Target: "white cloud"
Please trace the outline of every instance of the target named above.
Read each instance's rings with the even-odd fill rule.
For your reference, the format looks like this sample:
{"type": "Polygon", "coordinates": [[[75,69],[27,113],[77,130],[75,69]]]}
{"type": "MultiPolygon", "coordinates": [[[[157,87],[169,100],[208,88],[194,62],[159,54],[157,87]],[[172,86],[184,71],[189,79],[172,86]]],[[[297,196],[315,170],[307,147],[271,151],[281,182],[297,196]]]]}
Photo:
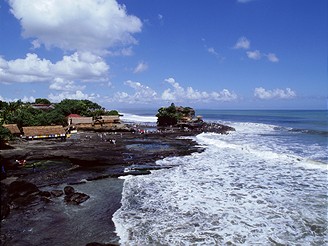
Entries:
{"type": "Polygon", "coordinates": [[[50,83],[49,89],[63,91],[71,91],[84,90],[85,88],[85,86],[82,86],[76,85],[74,81],[71,81],[65,80],[61,78],[55,78],[51,84],[50,83]]]}
{"type": "MultiPolygon", "coordinates": [[[[279,60],[277,56],[273,53],[263,54],[258,50],[253,50],[255,51],[246,51],[246,54],[248,58],[256,60],[260,60],[263,56],[267,57],[268,61],[273,62],[279,62],[279,60]]],[[[247,50],[250,49],[250,41],[245,37],[240,37],[234,46],[233,48],[236,49],[243,49],[247,50]]],[[[240,2],[245,3],[250,1],[252,0],[240,0],[240,2]]]]}
{"type": "Polygon", "coordinates": [[[102,52],[107,49],[117,46],[124,46],[137,43],[132,34],[140,32],[142,27],[142,22],[136,16],[128,15],[125,6],[117,3],[116,0],[86,0],[80,1],[54,0],[9,0],[12,14],[19,20],[23,30],[22,35],[25,38],[35,38],[32,42],[34,48],[38,48],[42,44],[49,48],[52,47],[57,47],[64,50],[74,50],[83,51],[102,52]]]}
{"type": "MultiPolygon", "coordinates": [[[[21,102],[33,102],[34,103],[35,102],[35,98],[33,96],[29,96],[28,98],[28,96],[24,96],[21,100],[23,101],[21,102]]],[[[17,101],[16,99],[15,101],[17,101]]]]}
{"type": "Polygon", "coordinates": [[[110,102],[116,102],[133,104],[134,103],[151,103],[172,101],[179,102],[188,102],[195,101],[202,102],[225,101],[231,101],[237,99],[237,95],[229,90],[225,89],[219,92],[212,92],[198,91],[191,87],[184,88],[173,78],[169,78],[164,80],[172,87],[166,89],[162,92],[158,93],[150,87],[144,85],[139,82],[136,82],[129,80],[124,83],[135,90],[130,94],[126,92],[117,92],[112,99],[109,99],[110,102]]]}
{"type": "Polygon", "coordinates": [[[282,99],[287,99],[294,98],[296,95],[296,93],[292,90],[289,88],[284,89],[286,90],[281,89],[267,90],[262,87],[257,87],[259,88],[255,88],[254,92],[254,96],[261,99],[275,99],[273,98],[282,99]]]}
{"type": "Polygon", "coordinates": [[[231,101],[237,99],[237,95],[235,93],[228,91],[230,90],[225,89],[220,92],[210,92],[200,91],[196,90],[191,87],[183,88],[180,84],[176,82],[174,78],[169,78],[164,81],[168,83],[174,88],[169,88],[165,90],[162,94],[161,99],[167,101],[181,101],[190,100],[205,101],[203,102],[210,101],[231,101]]]}
{"type": "Polygon", "coordinates": [[[254,50],[256,51],[247,51],[246,53],[248,57],[248,58],[256,60],[260,60],[262,56],[261,52],[258,50],[254,50]]]}
{"type": "Polygon", "coordinates": [[[215,50],[213,47],[211,47],[207,49],[208,52],[214,55],[218,56],[219,55],[215,50]]]}
{"type": "Polygon", "coordinates": [[[65,99],[74,99],[81,100],[85,99],[89,100],[93,100],[100,97],[98,94],[90,94],[92,95],[84,94],[82,91],[78,90],[74,92],[65,91],[61,93],[56,95],[51,93],[51,94],[48,95],[48,99],[52,102],[59,102],[65,99]]]}
{"type": "Polygon", "coordinates": [[[277,56],[273,53],[270,53],[266,55],[267,59],[271,62],[279,62],[279,60],[277,56]]]}
{"type": "Polygon", "coordinates": [[[245,37],[240,37],[236,43],[234,47],[236,49],[249,49],[250,47],[250,41],[245,37]]]}
{"type": "Polygon", "coordinates": [[[119,102],[130,103],[128,104],[139,103],[147,103],[152,102],[157,99],[157,95],[156,91],[155,91],[149,87],[144,85],[139,82],[136,82],[129,80],[124,83],[135,90],[133,94],[129,94],[126,92],[117,92],[114,96],[113,101],[119,102]]]}
{"type": "Polygon", "coordinates": [[[133,72],[134,73],[140,73],[146,71],[148,68],[148,64],[143,62],[139,62],[137,66],[135,68],[133,72]]]}
{"type": "Polygon", "coordinates": [[[35,102],[35,98],[32,96],[25,96],[22,98],[13,98],[15,99],[9,98],[5,98],[0,95],[0,101],[11,102],[17,101],[20,100],[23,102],[35,102]]]}
{"type": "Polygon", "coordinates": [[[109,67],[104,60],[100,57],[87,52],[76,52],[69,56],[64,56],[63,59],[55,63],[53,63],[49,60],[39,58],[36,54],[28,53],[24,59],[19,59],[7,61],[0,56],[0,81],[9,83],[22,82],[20,83],[35,82],[45,82],[52,81],[56,78],[67,80],[94,81],[107,81],[109,67]]]}

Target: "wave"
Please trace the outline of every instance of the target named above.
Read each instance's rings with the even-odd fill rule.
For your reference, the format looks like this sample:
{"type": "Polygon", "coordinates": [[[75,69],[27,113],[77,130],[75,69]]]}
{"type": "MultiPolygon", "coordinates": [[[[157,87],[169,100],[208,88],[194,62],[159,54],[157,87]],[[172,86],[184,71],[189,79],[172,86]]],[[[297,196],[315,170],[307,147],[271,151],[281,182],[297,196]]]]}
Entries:
{"type": "Polygon", "coordinates": [[[122,113],[123,116],[121,118],[123,122],[132,123],[156,123],[157,121],[157,117],[153,116],[144,116],[132,114],[126,113],[122,113]]]}
{"type": "MultiPolygon", "coordinates": [[[[121,245],[208,245],[245,244],[249,245],[264,244],[299,244],[326,244],[325,236],[327,232],[326,209],[326,171],[306,169],[302,166],[297,165],[298,161],[295,157],[283,156],[278,152],[260,149],[247,145],[247,141],[242,143],[237,142],[242,138],[239,133],[226,135],[204,133],[197,136],[198,143],[207,146],[205,151],[188,156],[167,158],[157,163],[163,165],[175,165],[176,167],[169,169],[153,171],[151,175],[126,178],[123,191],[122,206],[114,215],[114,221],[121,245]],[[310,203],[308,197],[311,193],[310,203]]],[[[247,140],[256,143],[257,139],[247,140]]]]}

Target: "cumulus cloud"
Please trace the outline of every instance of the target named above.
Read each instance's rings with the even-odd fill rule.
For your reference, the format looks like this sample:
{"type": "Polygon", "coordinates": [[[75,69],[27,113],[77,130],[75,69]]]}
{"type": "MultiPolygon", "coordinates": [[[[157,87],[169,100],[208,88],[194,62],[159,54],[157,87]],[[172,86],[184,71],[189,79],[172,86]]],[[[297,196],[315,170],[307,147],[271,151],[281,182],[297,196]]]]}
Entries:
{"type": "Polygon", "coordinates": [[[248,57],[248,58],[256,60],[260,60],[262,56],[261,52],[258,50],[254,50],[256,51],[247,51],[246,53],[248,57]]]}
{"type": "Polygon", "coordinates": [[[129,80],[125,82],[125,85],[127,85],[133,89],[134,89],[134,93],[130,94],[126,92],[118,92],[115,94],[113,99],[114,101],[123,102],[131,104],[136,103],[148,103],[157,100],[157,95],[156,91],[155,91],[149,87],[144,85],[139,82],[136,82],[129,80]]]}
{"type": "Polygon", "coordinates": [[[85,94],[79,90],[78,90],[74,92],[66,91],[63,92],[58,94],[54,94],[52,93],[48,95],[49,100],[52,102],[59,102],[65,99],[74,99],[81,100],[85,99],[89,100],[93,100],[100,97],[98,94],[89,94],[91,95],[85,94]]]}
{"type": "Polygon", "coordinates": [[[143,62],[139,62],[137,66],[135,68],[133,72],[134,73],[140,73],[146,71],[148,68],[148,64],[143,62]]]}
{"type": "Polygon", "coordinates": [[[161,99],[167,101],[179,101],[190,100],[205,101],[203,102],[210,101],[231,101],[237,99],[237,95],[235,93],[228,91],[230,90],[225,89],[220,92],[210,92],[200,91],[196,90],[191,87],[187,87],[186,89],[183,87],[177,82],[176,82],[174,78],[165,79],[165,83],[166,82],[172,86],[172,88],[169,88],[165,90],[162,94],[161,99]]]}
{"type": "Polygon", "coordinates": [[[279,89],[267,90],[262,87],[257,87],[259,88],[255,88],[254,92],[254,96],[261,99],[275,99],[273,98],[280,99],[287,99],[294,98],[296,95],[296,93],[292,90],[289,88],[283,89],[279,89]]]}
{"type": "Polygon", "coordinates": [[[219,92],[213,92],[199,91],[191,87],[184,88],[173,78],[169,78],[164,80],[172,88],[166,88],[163,92],[159,93],[149,87],[144,85],[139,82],[136,82],[129,80],[124,83],[135,91],[129,94],[128,92],[117,92],[112,99],[108,99],[111,101],[127,103],[131,104],[135,103],[164,102],[170,101],[181,102],[188,102],[195,101],[200,102],[227,101],[237,100],[237,95],[229,90],[225,89],[219,92]]]}
{"type": "Polygon", "coordinates": [[[250,41],[245,37],[240,37],[234,46],[235,49],[249,49],[250,47],[250,41]]]}
{"type": "Polygon", "coordinates": [[[32,96],[25,96],[22,98],[13,98],[15,99],[9,98],[5,98],[0,95],[0,101],[11,102],[17,101],[20,100],[23,102],[35,102],[35,98],[32,96]]]}
{"type": "Polygon", "coordinates": [[[61,91],[73,91],[84,90],[85,88],[85,86],[76,85],[74,81],[71,81],[65,80],[61,78],[55,78],[51,84],[50,83],[49,89],[61,91]]]}
{"type": "Polygon", "coordinates": [[[22,35],[25,38],[33,38],[32,44],[34,48],[38,48],[42,43],[46,48],[57,47],[64,50],[101,52],[116,46],[124,46],[138,43],[132,35],[141,31],[142,23],[138,17],[127,14],[125,6],[117,3],[116,0],[90,0],[76,1],[58,0],[54,1],[48,0],[8,0],[11,7],[11,13],[19,20],[23,30],[22,35]]]}
{"type": "Polygon", "coordinates": [[[0,57],[0,82],[12,83],[19,82],[23,83],[30,82],[47,82],[52,81],[57,78],[65,80],[94,81],[107,81],[109,67],[101,57],[94,55],[89,52],[76,52],[69,56],[64,56],[63,59],[53,64],[50,60],[39,58],[35,53],[28,53],[24,59],[17,59],[8,61],[0,57]]]}

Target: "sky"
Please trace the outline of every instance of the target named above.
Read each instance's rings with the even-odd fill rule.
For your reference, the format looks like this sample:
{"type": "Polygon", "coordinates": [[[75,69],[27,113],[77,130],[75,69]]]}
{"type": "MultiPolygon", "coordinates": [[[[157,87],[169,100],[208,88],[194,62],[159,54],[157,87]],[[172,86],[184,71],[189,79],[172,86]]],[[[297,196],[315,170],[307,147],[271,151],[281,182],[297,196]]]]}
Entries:
{"type": "Polygon", "coordinates": [[[143,108],[156,108],[173,104],[204,109],[327,109],[328,82],[327,84],[327,0],[139,0],[0,0],[0,100],[7,101],[19,100],[33,102],[38,98],[46,98],[55,103],[67,98],[72,99],[87,99],[98,103],[108,109],[143,108]]]}

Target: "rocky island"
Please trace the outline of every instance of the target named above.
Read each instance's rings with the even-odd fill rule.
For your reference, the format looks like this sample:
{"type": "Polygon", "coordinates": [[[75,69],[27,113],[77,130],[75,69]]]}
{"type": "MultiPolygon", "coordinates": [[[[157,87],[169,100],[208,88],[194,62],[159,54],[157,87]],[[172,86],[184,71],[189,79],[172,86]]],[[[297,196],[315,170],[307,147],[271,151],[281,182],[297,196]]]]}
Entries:
{"type": "Polygon", "coordinates": [[[81,128],[67,139],[58,138],[29,140],[18,138],[7,142],[6,149],[1,150],[0,155],[2,168],[1,179],[1,245],[26,245],[30,244],[47,245],[117,245],[118,241],[111,216],[120,206],[123,180],[117,178],[128,175],[145,175],[154,170],[164,168],[156,164],[157,160],[170,156],[188,155],[194,152],[203,151],[202,147],[198,147],[192,137],[202,132],[213,132],[225,134],[234,129],[230,127],[214,123],[206,123],[201,118],[195,116],[195,112],[192,108],[176,107],[173,103],[170,107],[158,109],[158,124],[153,126],[133,125],[127,125],[119,131],[117,127],[113,130],[106,127],[81,128]],[[95,215],[90,217],[90,213],[95,215]]]}

